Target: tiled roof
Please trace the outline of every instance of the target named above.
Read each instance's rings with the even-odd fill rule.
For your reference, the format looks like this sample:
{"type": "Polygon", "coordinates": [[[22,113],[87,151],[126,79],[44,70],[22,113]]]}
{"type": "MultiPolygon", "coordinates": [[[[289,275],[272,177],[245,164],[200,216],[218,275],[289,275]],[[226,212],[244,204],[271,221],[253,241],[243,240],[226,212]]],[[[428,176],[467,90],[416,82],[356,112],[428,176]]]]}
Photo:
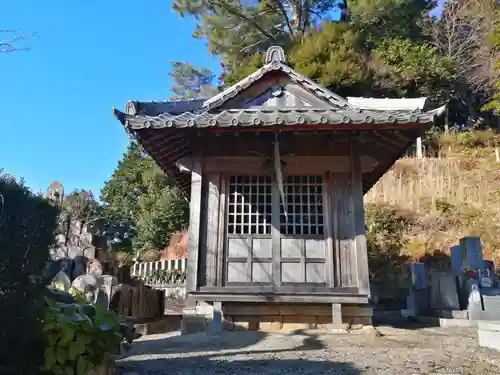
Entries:
{"type": "Polygon", "coordinates": [[[427,124],[433,122],[435,118],[441,111],[440,109],[426,112],[416,111],[379,111],[344,108],[345,109],[303,109],[237,109],[225,110],[219,113],[212,113],[205,111],[200,113],[192,112],[185,112],[180,114],[162,113],[156,116],[139,115],[131,116],[117,111],[117,115],[126,127],[134,130],[146,128],[199,128],[222,127],[245,127],[307,124],[316,125],[328,124],[332,125],[339,124],[403,124],[418,123],[427,124]]]}

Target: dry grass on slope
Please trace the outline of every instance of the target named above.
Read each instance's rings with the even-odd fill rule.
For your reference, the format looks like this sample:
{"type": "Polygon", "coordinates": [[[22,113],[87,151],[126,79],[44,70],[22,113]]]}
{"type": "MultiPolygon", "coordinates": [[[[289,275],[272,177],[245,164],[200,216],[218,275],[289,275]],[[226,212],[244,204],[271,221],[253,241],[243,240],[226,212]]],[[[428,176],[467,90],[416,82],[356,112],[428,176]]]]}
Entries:
{"type": "MultiPolygon", "coordinates": [[[[447,135],[434,136],[429,143],[433,143],[439,157],[420,159],[406,158],[398,161],[365,196],[366,206],[382,210],[390,210],[394,215],[402,217],[405,223],[403,253],[417,260],[427,253],[432,253],[437,250],[447,252],[450,246],[457,243],[460,238],[467,235],[481,236],[486,258],[500,260],[500,163],[496,163],[494,148],[499,138],[497,134],[490,132],[470,132],[447,135]]],[[[372,216],[367,212],[367,225],[372,216]]]]}

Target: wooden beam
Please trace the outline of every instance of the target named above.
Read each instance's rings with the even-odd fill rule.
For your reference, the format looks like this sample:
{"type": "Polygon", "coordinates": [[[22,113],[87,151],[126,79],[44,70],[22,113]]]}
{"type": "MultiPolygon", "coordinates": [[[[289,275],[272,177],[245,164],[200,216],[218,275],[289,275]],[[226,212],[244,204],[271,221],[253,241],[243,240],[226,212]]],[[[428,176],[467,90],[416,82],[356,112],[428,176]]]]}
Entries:
{"type": "Polygon", "coordinates": [[[359,295],[345,295],[332,293],[319,295],[309,294],[297,295],[299,294],[281,294],[274,292],[265,293],[237,294],[229,292],[219,293],[212,293],[204,291],[197,292],[193,292],[190,296],[196,300],[201,301],[241,302],[268,303],[272,302],[277,303],[282,303],[286,302],[295,303],[329,303],[352,304],[367,304],[368,300],[367,296],[359,295]]]}
{"type": "Polygon", "coordinates": [[[196,291],[198,284],[198,269],[200,237],[201,201],[202,189],[202,166],[199,159],[195,159],[193,162],[193,169],[191,173],[191,188],[190,211],[190,216],[188,233],[189,237],[188,242],[188,258],[186,274],[186,288],[188,293],[196,291]]]}
{"type": "Polygon", "coordinates": [[[180,172],[187,173],[191,172],[193,168],[193,158],[191,157],[183,157],[179,159],[178,159],[176,163],[175,164],[177,168],[178,168],[180,172]]]}
{"type": "Polygon", "coordinates": [[[316,130],[320,131],[329,130],[335,131],[342,130],[350,130],[354,131],[363,130],[390,130],[395,129],[399,130],[414,129],[418,129],[422,127],[422,124],[415,124],[411,123],[407,124],[362,124],[351,124],[313,124],[293,125],[271,126],[258,126],[236,127],[219,127],[207,128],[206,131],[210,133],[242,133],[259,131],[260,132],[273,132],[280,131],[278,132],[299,131],[309,131],[316,130]]]}
{"type": "Polygon", "coordinates": [[[391,149],[399,150],[403,146],[405,142],[402,142],[394,139],[394,136],[391,134],[384,134],[385,132],[374,131],[373,134],[374,137],[379,139],[382,142],[378,142],[382,145],[386,144],[387,145],[391,147],[391,149]]]}
{"type": "MultiPolygon", "coordinates": [[[[322,174],[326,171],[349,173],[349,154],[343,156],[283,156],[282,160],[285,164],[285,172],[290,174],[303,175],[313,175],[322,174]]],[[[239,156],[229,157],[222,156],[218,157],[206,157],[202,159],[204,166],[205,172],[233,173],[237,173],[243,170],[248,174],[261,174],[267,172],[262,168],[266,160],[264,156],[239,156]]],[[[373,157],[367,155],[362,158],[363,171],[370,172],[377,160],[373,157]]],[[[190,165],[188,159],[178,161],[178,166],[184,170],[189,170],[190,165]]],[[[270,174],[274,172],[271,166],[267,171],[270,174]]]]}

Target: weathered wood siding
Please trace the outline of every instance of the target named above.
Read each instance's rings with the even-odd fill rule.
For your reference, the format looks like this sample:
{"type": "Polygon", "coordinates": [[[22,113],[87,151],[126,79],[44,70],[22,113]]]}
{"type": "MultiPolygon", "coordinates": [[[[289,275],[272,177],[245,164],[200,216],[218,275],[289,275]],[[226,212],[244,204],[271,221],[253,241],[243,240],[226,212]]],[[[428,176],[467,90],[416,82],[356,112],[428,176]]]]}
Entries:
{"type": "MultiPolygon", "coordinates": [[[[323,232],[314,234],[285,234],[279,229],[280,201],[276,181],[272,186],[272,226],[270,234],[229,235],[227,230],[228,190],[229,178],[233,175],[256,173],[262,164],[262,157],[245,157],[245,169],[233,160],[220,157],[215,158],[203,157],[203,193],[206,200],[206,209],[201,212],[201,232],[200,254],[197,263],[201,268],[198,279],[197,287],[249,287],[257,285],[282,288],[299,285],[319,286],[325,290],[339,288],[356,288],[360,294],[368,294],[369,290],[361,179],[362,162],[355,142],[351,142],[350,154],[345,156],[345,164],[334,163],[328,164],[325,157],[302,157],[290,162],[291,170],[298,170],[303,173],[310,170],[322,178],[321,205],[323,213],[323,232]]],[[[196,229],[196,222],[192,217],[191,226],[196,229]]],[[[191,212],[196,214],[196,209],[191,206],[191,212]]],[[[197,178],[193,178],[193,183],[198,183],[197,178]]]]}

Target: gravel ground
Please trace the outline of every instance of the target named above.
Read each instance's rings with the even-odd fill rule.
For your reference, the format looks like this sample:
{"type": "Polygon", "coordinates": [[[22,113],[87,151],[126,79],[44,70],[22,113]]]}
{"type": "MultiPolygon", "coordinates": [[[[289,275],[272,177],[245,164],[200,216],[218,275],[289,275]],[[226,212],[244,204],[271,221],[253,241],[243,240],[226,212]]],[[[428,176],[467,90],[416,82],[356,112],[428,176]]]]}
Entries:
{"type": "Polygon", "coordinates": [[[299,332],[292,334],[268,334],[257,332],[225,332],[217,335],[199,334],[181,336],[177,333],[146,336],[136,341],[126,357],[119,360],[117,366],[121,374],[133,373],[142,375],[165,374],[201,375],[206,374],[285,374],[290,375],[313,374],[396,374],[400,375],[427,374],[493,375],[500,374],[500,353],[478,347],[477,330],[464,328],[424,328],[416,327],[401,329],[390,327],[376,327],[381,336],[374,331],[361,331],[344,334],[327,334],[315,332],[299,332]]]}

